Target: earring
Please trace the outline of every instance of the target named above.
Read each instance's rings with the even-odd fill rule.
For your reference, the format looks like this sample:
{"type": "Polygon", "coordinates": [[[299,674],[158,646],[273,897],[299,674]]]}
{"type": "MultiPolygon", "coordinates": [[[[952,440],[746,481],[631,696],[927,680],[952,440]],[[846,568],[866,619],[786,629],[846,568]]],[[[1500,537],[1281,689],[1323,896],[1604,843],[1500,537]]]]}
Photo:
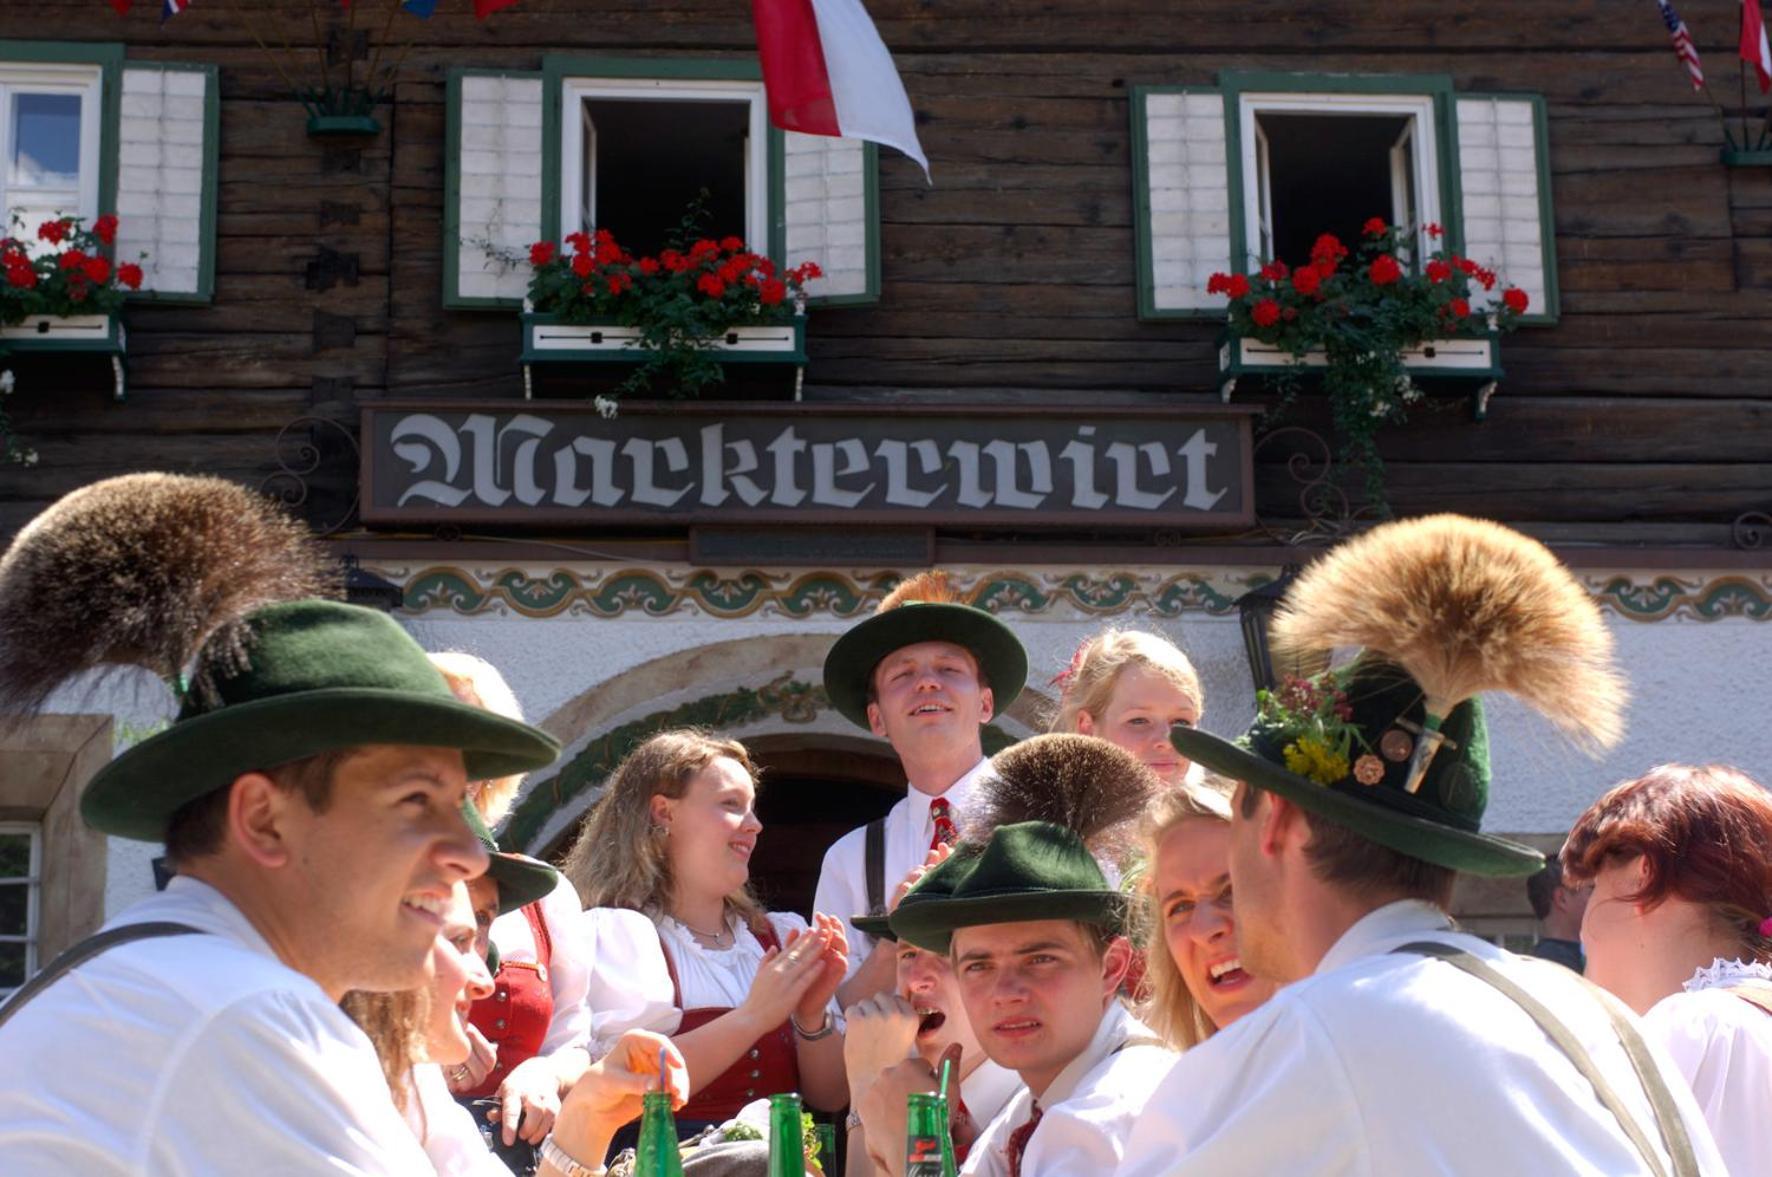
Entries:
{"type": "Polygon", "coordinates": [[[669,836],[669,824],[653,823],[648,830],[652,836],[661,840],[669,836]]]}

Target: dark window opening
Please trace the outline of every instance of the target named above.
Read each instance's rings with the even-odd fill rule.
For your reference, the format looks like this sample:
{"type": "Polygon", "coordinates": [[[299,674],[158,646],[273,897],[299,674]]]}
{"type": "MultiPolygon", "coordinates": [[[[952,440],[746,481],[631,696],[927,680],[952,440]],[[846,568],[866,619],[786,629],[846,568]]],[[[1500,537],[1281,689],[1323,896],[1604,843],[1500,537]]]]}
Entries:
{"type": "Polygon", "coordinates": [[[1333,233],[1352,249],[1361,238],[1363,224],[1372,216],[1407,225],[1414,222],[1418,198],[1414,190],[1414,119],[1406,115],[1322,115],[1261,112],[1256,117],[1259,138],[1265,141],[1265,164],[1258,146],[1258,165],[1264,173],[1256,178],[1265,193],[1259,250],[1264,261],[1276,257],[1293,266],[1309,260],[1311,246],[1321,233],[1333,233]]]}
{"type": "MultiPolygon", "coordinates": [[[[580,215],[588,227],[608,229],[625,248],[637,254],[655,254],[669,244],[684,216],[706,189],[703,236],[746,238],[749,104],[745,102],[663,101],[600,98],[583,101],[585,203],[580,215]]],[[[760,250],[765,243],[748,242],[760,250]]]]}

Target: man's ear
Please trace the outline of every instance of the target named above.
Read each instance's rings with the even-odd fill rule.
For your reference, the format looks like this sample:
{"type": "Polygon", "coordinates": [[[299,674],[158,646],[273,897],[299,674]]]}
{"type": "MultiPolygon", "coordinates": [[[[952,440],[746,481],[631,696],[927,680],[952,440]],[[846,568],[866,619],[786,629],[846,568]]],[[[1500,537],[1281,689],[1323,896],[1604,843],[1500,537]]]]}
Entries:
{"type": "Polygon", "coordinates": [[[980,695],[981,710],[980,725],[988,724],[995,717],[994,704],[994,695],[991,688],[981,688],[980,695]]]}
{"type": "Polygon", "coordinates": [[[866,711],[870,729],[875,736],[881,738],[889,738],[883,720],[883,714],[877,702],[868,702],[866,711]]]}
{"type": "Polygon", "coordinates": [[[254,864],[268,868],[287,866],[294,853],[289,841],[294,806],[306,807],[298,789],[283,789],[263,773],[252,772],[241,775],[229,787],[226,822],[230,838],[254,864]]]}
{"type": "Polygon", "coordinates": [[[1254,819],[1258,824],[1259,846],[1264,855],[1278,857],[1286,842],[1303,823],[1302,811],[1285,799],[1267,790],[1259,790],[1257,800],[1257,808],[1254,819]]]}
{"type": "Polygon", "coordinates": [[[1104,951],[1102,960],[1103,972],[1102,982],[1104,998],[1110,998],[1118,992],[1131,965],[1132,949],[1129,940],[1123,936],[1115,936],[1104,951]]]}

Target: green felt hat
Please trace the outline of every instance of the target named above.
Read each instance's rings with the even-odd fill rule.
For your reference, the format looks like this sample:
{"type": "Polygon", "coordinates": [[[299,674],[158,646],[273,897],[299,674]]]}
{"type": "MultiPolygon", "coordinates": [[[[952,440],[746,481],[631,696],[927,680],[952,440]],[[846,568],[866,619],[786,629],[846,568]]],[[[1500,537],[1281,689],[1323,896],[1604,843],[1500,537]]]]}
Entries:
{"type": "Polygon", "coordinates": [[[871,616],[841,635],[826,656],[823,673],[826,695],[839,713],[861,727],[868,728],[867,706],[873,672],[884,658],[895,651],[920,642],[941,641],[957,644],[972,652],[992,692],[995,712],[1000,715],[1020,695],[1027,677],[1027,651],[1006,624],[985,610],[959,603],[910,600],[871,616]]]}
{"type": "Polygon", "coordinates": [[[1125,897],[1111,886],[1081,837],[1071,829],[1050,822],[1027,821],[997,827],[985,844],[967,844],[929,872],[901,900],[888,919],[897,938],[929,951],[947,954],[955,929],[980,925],[1048,920],[1073,920],[1120,932],[1126,915],[1125,897]]]}
{"type": "Polygon", "coordinates": [[[1419,860],[1471,874],[1500,877],[1531,875],[1543,866],[1543,856],[1534,848],[1480,832],[1491,780],[1486,726],[1481,701],[1475,697],[1454,708],[1440,727],[1447,739],[1430,761],[1423,782],[1413,795],[1406,790],[1410,764],[1426,713],[1423,691],[1404,671],[1369,655],[1311,680],[1309,688],[1321,700],[1330,689],[1342,692],[1349,715],[1343,724],[1330,724],[1350,736],[1344,755],[1320,734],[1303,733],[1295,721],[1302,708],[1280,706],[1287,693],[1274,694],[1247,731],[1234,742],[1180,724],[1171,729],[1171,742],[1179,752],[1207,769],[1272,792],[1371,841],[1419,860]]]}
{"type": "Polygon", "coordinates": [[[218,677],[214,691],[191,692],[170,728],[132,746],[96,774],[81,799],[81,813],[88,825],[104,833],[144,841],[161,841],[170,816],[183,805],[227,785],[243,773],[267,769],[325,752],[368,745],[412,745],[462,750],[469,780],[492,779],[546,766],[558,755],[559,743],[540,730],[458,701],[419,645],[389,616],[370,609],[318,599],[266,606],[248,618],[247,667],[218,677]]]}
{"type": "Polygon", "coordinates": [[[871,937],[895,942],[898,938],[891,929],[889,916],[883,915],[858,915],[851,918],[849,922],[853,928],[871,937]]]}
{"type": "Polygon", "coordinates": [[[499,916],[515,911],[548,895],[558,883],[558,873],[553,867],[522,855],[502,852],[479,812],[471,802],[463,802],[462,816],[490,856],[490,864],[486,875],[499,885],[499,916]]]}

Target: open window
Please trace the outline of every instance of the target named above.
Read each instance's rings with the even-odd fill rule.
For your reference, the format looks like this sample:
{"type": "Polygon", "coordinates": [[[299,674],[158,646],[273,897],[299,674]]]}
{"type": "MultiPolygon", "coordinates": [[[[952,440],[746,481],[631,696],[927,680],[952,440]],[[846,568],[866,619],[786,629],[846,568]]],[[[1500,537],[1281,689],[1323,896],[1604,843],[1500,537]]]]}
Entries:
{"type": "Polygon", "coordinates": [[[39,969],[40,907],[38,892],[41,873],[41,828],[36,822],[0,822],[0,1001],[9,996],[39,969]]]}
{"type": "Polygon", "coordinates": [[[1308,260],[1312,244],[1321,233],[1332,233],[1346,242],[1358,241],[1364,222],[1373,215],[1417,230],[1416,249],[1431,249],[1420,227],[1441,221],[1433,98],[1358,95],[1243,94],[1240,113],[1244,129],[1243,176],[1252,181],[1245,187],[1246,267],[1277,259],[1296,265],[1308,260]]]}
{"type": "Polygon", "coordinates": [[[1496,270],[1530,295],[1529,323],[1555,322],[1558,305],[1545,105],[1538,95],[1456,93],[1450,76],[1320,75],[1226,71],[1216,87],[1139,86],[1132,104],[1140,317],[1220,317],[1226,299],[1204,292],[1212,272],[1251,269],[1275,258],[1294,264],[1306,257],[1318,233],[1331,232],[1352,244],[1366,219],[1375,215],[1417,231],[1407,251],[1412,262],[1443,246],[1496,270]],[[1422,229],[1437,222],[1445,236],[1432,243],[1422,229]]]}
{"type": "Polygon", "coordinates": [[[562,226],[565,231],[608,229],[628,250],[651,255],[665,246],[691,207],[706,211],[703,236],[741,236],[756,249],[766,248],[768,240],[768,131],[761,83],[639,79],[576,79],[565,82],[561,179],[562,226]]]}
{"type": "Polygon", "coordinates": [[[78,216],[90,221],[98,215],[100,201],[102,72],[99,66],[0,62],[0,202],[9,224],[15,219],[24,223],[26,231],[13,234],[24,239],[29,248],[38,248],[33,229],[41,221],[64,215],[78,216]]]}

